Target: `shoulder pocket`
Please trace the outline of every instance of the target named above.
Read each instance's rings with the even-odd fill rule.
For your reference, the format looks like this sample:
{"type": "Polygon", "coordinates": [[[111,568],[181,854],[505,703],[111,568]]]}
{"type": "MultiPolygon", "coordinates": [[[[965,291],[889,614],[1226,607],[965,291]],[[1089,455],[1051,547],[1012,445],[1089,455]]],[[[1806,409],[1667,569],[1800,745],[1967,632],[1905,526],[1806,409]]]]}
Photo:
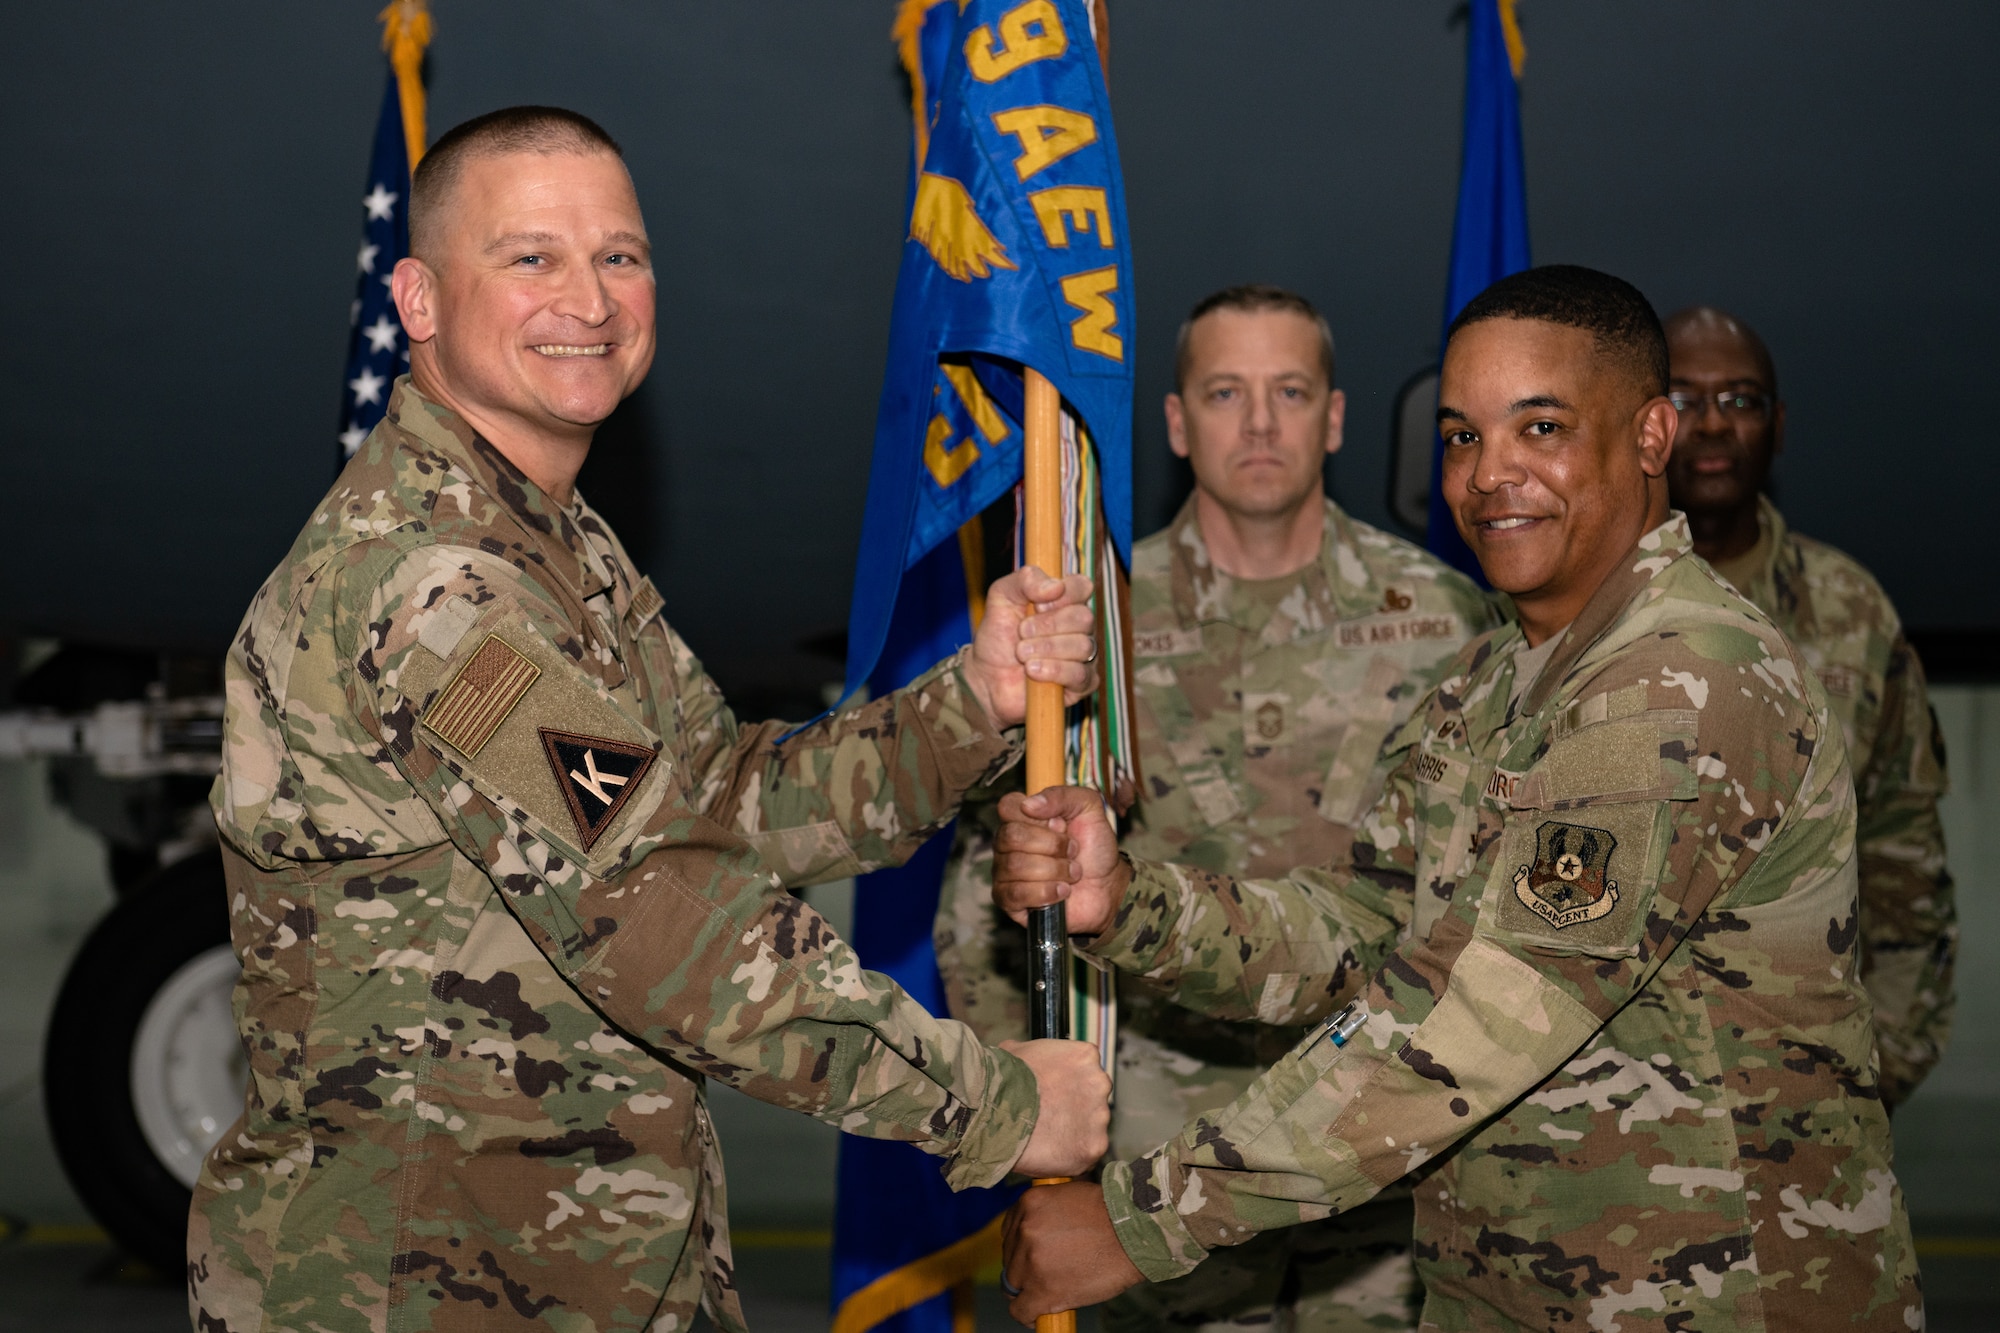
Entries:
{"type": "Polygon", "coordinates": [[[616,863],[621,831],[659,804],[672,767],[661,754],[658,739],[570,663],[518,609],[511,609],[470,630],[428,681],[407,680],[420,732],[473,788],[524,823],[562,855],[598,874],[616,863]]]}
{"type": "Polygon", "coordinates": [[[1695,799],[1700,789],[1694,769],[1697,715],[1691,710],[1653,710],[1624,717],[1563,725],[1578,709],[1571,708],[1551,727],[1557,738],[1540,761],[1515,783],[1481,913],[1482,924],[1494,932],[1555,951],[1613,958],[1635,957],[1665,858],[1677,802],[1695,799]]]}

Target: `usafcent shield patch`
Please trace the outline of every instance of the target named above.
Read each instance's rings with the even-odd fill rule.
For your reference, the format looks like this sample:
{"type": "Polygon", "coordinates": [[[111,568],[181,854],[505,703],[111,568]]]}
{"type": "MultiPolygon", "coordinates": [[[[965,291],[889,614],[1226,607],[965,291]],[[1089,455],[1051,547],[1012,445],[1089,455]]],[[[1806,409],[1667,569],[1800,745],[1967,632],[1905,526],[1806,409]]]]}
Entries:
{"type": "Polygon", "coordinates": [[[1618,884],[1610,877],[1612,856],[1618,840],[1606,830],[1550,820],[1537,827],[1535,863],[1518,867],[1513,878],[1514,892],[1521,903],[1558,930],[1609,915],[1618,901],[1618,884]]]}

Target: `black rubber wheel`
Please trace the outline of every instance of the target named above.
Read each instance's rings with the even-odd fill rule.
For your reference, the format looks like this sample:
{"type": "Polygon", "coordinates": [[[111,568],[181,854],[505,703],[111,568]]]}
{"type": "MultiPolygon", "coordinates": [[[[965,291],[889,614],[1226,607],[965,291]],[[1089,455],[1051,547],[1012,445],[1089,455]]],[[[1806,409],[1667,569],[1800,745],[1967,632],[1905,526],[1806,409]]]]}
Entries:
{"type": "Polygon", "coordinates": [[[225,885],[219,853],[210,851],[173,863],[122,898],[86,940],[65,976],[48,1028],[43,1069],[45,1106],[59,1160],[72,1185],[101,1226],[128,1252],[168,1274],[182,1271],[193,1174],[200,1156],[241,1112],[243,1057],[225,1006],[236,964],[229,943],[225,885]]]}

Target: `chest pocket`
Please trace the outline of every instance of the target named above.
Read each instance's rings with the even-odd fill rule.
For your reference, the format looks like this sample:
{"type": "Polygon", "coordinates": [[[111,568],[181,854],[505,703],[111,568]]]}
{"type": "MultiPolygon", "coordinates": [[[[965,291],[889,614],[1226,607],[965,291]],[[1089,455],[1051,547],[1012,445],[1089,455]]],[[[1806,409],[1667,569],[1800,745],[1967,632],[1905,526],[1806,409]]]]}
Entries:
{"type": "Polygon", "coordinates": [[[1379,795],[1383,774],[1380,761],[1386,739],[1399,721],[1396,688],[1413,674],[1410,668],[1387,657],[1378,655],[1372,659],[1360,689],[1351,695],[1351,712],[1338,739],[1324,781],[1318,809],[1321,817],[1333,823],[1352,826],[1379,795]]]}
{"type": "Polygon", "coordinates": [[[1419,746],[1410,761],[1417,780],[1417,853],[1413,937],[1423,939],[1451,901],[1467,852],[1477,812],[1470,790],[1472,766],[1463,755],[1419,746]]]}
{"type": "Polygon", "coordinates": [[[1183,815],[1192,813],[1208,828],[1221,828],[1245,813],[1232,776],[1225,767],[1223,751],[1212,745],[1173,667],[1158,661],[1145,664],[1134,675],[1144,724],[1150,720],[1173,767],[1169,773],[1158,772],[1162,765],[1151,764],[1148,771],[1148,824],[1160,828],[1184,822],[1183,815]],[[1174,812],[1177,798],[1187,800],[1193,811],[1174,812]]]}
{"type": "Polygon", "coordinates": [[[1635,956],[1671,840],[1679,802],[1694,800],[1700,789],[1694,766],[1698,716],[1691,710],[1657,710],[1617,720],[1592,723],[1559,734],[1542,758],[1515,783],[1481,906],[1480,928],[1556,951],[1620,959],[1635,956]]]}
{"type": "Polygon", "coordinates": [[[633,674],[641,678],[639,694],[643,722],[660,736],[663,754],[679,755],[683,733],[682,702],[679,698],[673,646],[662,615],[664,601],[649,577],[642,579],[632,597],[624,621],[624,630],[633,648],[633,674]]]}

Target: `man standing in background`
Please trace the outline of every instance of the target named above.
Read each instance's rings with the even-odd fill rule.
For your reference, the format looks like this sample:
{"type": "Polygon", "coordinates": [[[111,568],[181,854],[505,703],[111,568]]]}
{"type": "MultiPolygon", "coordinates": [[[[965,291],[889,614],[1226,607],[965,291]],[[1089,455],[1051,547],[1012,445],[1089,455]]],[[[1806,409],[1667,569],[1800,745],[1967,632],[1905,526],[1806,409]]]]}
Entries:
{"type": "Polygon", "coordinates": [[[1883,1097],[1891,1108],[1906,1100],[1943,1054],[1955,1007],[1956,910],[1937,804],[1947,785],[1944,749],[1927,697],[1924,673],[1885,591],[1863,567],[1840,551],[1792,531],[1763,490],[1784,439],[1785,413],[1770,352],[1756,332],[1734,316],[1705,305],[1681,311],[1667,321],[1672,374],[1669,392],[1680,422],[1668,474],[1673,506],[1687,513],[1695,550],[1791,638],[1821,679],[1847,741],[1857,796],[1862,976],[1872,999],[1883,1097]]]}
{"type": "MultiPolygon", "coordinates": [[[[1171,448],[1192,465],[1196,490],[1169,527],[1134,546],[1132,586],[1141,793],[1122,844],[1130,853],[1252,878],[1346,859],[1357,820],[1383,787],[1377,752],[1461,644],[1497,619],[1491,605],[1469,581],[1409,543],[1354,520],[1324,495],[1322,461],[1341,447],[1345,397],[1334,385],[1334,345],[1327,323],[1305,298],[1274,286],[1223,289],[1195,305],[1176,341],[1176,389],[1164,402],[1171,448]]],[[[1413,1219],[1404,1192],[1340,1216],[1269,1234],[1221,1253],[1186,1278],[1135,1288],[1103,1308],[1105,1329],[1282,1327],[1329,1332],[1413,1327],[1417,1296],[1408,1253],[1413,1219]]],[[[1133,1157],[1233,1100],[1298,1040],[1298,1027],[1221,1021],[1183,1008],[1143,979],[1121,976],[1113,1155],[1133,1157]]],[[[992,1040],[1027,1033],[1020,932],[992,908],[990,810],[964,819],[937,924],[937,949],[953,1013],[992,1040]]]]}

